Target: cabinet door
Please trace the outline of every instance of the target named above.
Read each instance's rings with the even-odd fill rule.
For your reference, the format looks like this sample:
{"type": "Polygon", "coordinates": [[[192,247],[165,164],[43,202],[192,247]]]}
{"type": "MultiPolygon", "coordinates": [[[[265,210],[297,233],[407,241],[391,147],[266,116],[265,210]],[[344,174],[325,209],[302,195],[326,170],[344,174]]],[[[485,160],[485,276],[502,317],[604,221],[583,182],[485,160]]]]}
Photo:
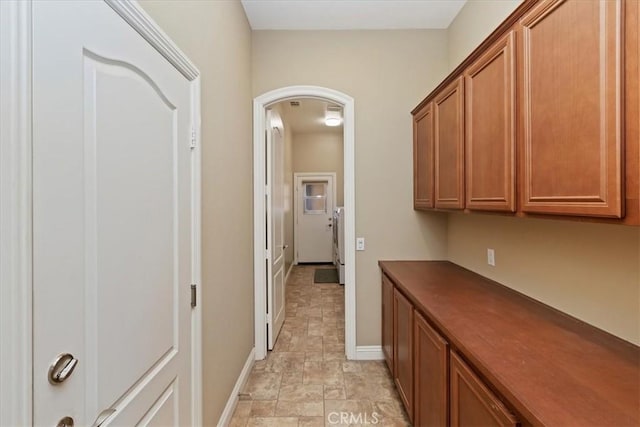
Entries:
{"type": "Polygon", "coordinates": [[[414,209],[429,209],[434,207],[434,172],[433,168],[434,164],[433,137],[433,105],[430,103],[425,106],[414,116],[413,127],[413,131],[414,179],[414,209]]]}
{"type": "Polygon", "coordinates": [[[622,198],[623,180],[623,102],[622,83],[624,68],[622,49],[622,1],[594,0],[590,1],[570,0],[550,0],[542,2],[520,20],[522,73],[520,89],[523,106],[521,116],[523,181],[522,186],[522,211],[529,212],[588,216],[619,217],[623,214],[622,198]]]}
{"type": "Polygon", "coordinates": [[[435,208],[460,209],[464,208],[464,132],[463,77],[460,77],[439,93],[434,100],[435,141],[435,208]]]}
{"type": "Polygon", "coordinates": [[[465,166],[466,188],[466,207],[475,210],[504,211],[515,212],[515,72],[514,33],[510,32],[495,44],[465,71],[465,166]]]}
{"type": "Polygon", "coordinates": [[[394,381],[405,408],[410,419],[413,420],[413,319],[414,313],[412,305],[409,300],[402,295],[396,288],[394,291],[394,381]]]}
{"type": "Polygon", "coordinates": [[[414,372],[415,403],[414,418],[414,426],[447,426],[448,412],[448,385],[447,381],[448,367],[448,344],[426,321],[420,314],[416,314],[414,331],[415,335],[414,372]]]}
{"type": "Polygon", "coordinates": [[[450,380],[451,426],[471,426],[496,427],[515,426],[519,425],[517,420],[458,356],[455,352],[451,352],[450,380]]]}
{"type": "Polygon", "coordinates": [[[394,288],[392,282],[383,273],[382,282],[382,347],[386,362],[390,371],[393,375],[394,370],[393,361],[393,324],[394,326],[393,311],[394,299],[393,292],[394,288]]]}

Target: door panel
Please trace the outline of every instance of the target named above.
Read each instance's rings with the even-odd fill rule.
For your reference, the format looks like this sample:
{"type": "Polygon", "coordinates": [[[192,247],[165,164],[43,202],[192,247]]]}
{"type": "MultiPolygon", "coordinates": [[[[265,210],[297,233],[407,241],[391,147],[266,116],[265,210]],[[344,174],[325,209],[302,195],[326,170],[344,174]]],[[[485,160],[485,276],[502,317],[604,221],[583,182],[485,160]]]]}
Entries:
{"type": "Polygon", "coordinates": [[[623,84],[624,60],[622,52],[622,9],[625,2],[601,0],[587,1],[565,1],[553,0],[541,2],[520,20],[520,45],[522,68],[520,86],[523,105],[521,116],[523,188],[521,209],[525,212],[591,216],[622,217],[624,212],[622,196],[624,160],[623,111],[623,84]]]}
{"type": "Polygon", "coordinates": [[[34,212],[34,425],[53,425],[64,416],[73,416],[76,425],[91,425],[101,411],[110,408],[117,410],[106,422],[121,425],[191,425],[191,325],[190,286],[192,277],[191,168],[190,138],[192,118],[191,84],[104,2],[35,2],[33,6],[34,24],[34,145],[33,152],[34,212]],[[46,380],[49,364],[59,353],[70,352],[79,360],[75,371],[63,384],[53,385],[46,380]]]}
{"type": "Polygon", "coordinates": [[[510,32],[498,41],[492,47],[465,71],[465,109],[466,138],[465,142],[466,154],[466,207],[475,210],[504,211],[515,212],[515,143],[515,77],[514,32],[510,32]]]}
{"type": "Polygon", "coordinates": [[[382,348],[388,368],[392,375],[394,375],[394,345],[393,341],[394,337],[394,313],[393,309],[394,305],[394,288],[392,283],[384,273],[382,279],[382,344],[382,348]]]}
{"type": "Polygon", "coordinates": [[[149,411],[137,425],[144,426],[159,426],[157,427],[172,425],[176,425],[176,410],[175,412],[176,400],[175,383],[172,383],[170,387],[166,390],[154,404],[149,411]]]}
{"type": "Polygon", "coordinates": [[[295,242],[298,262],[333,262],[332,234],[334,201],[334,176],[318,174],[313,176],[298,176],[296,180],[297,202],[295,242]]]}
{"type": "Polygon", "coordinates": [[[92,266],[87,266],[86,292],[93,297],[87,303],[87,341],[94,340],[99,395],[98,408],[108,407],[118,398],[122,390],[132,385],[151,367],[176,348],[178,313],[174,290],[179,289],[178,274],[177,219],[173,208],[177,190],[175,185],[178,159],[172,155],[176,149],[175,109],[138,74],[119,64],[107,65],[92,61],[87,67],[85,101],[88,120],[85,124],[87,134],[84,171],[88,179],[85,188],[85,226],[88,231],[85,236],[86,258],[92,266]],[[132,354],[122,351],[122,343],[134,343],[140,337],[145,337],[145,343],[132,354]],[[119,312],[135,314],[135,321],[129,322],[122,318],[113,319],[114,306],[119,312]],[[130,138],[135,131],[136,143],[130,138]],[[139,125],[154,122],[154,126],[139,125]],[[145,216],[145,212],[155,212],[150,216],[145,216]]]}
{"type": "Polygon", "coordinates": [[[455,427],[473,426],[496,427],[515,427],[521,425],[514,416],[471,370],[466,364],[453,350],[450,354],[450,394],[451,419],[450,426],[455,427]]]}
{"type": "Polygon", "coordinates": [[[429,209],[434,207],[434,154],[433,145],[434,139],[433,128],[433,103],[429,103],[419,112],[414,117],[413,127],[414,161],[414,209],[429,209]]]}
{"type": "Polygon", "coordinates": [[[393,336],[394,342],[394,367],[393,371],[395,383],[410,420],[413,421],[414,414],[413,383],[414,373],[413,366],[414,362],[413,355],[414,350],[413,337],[414,310],[411,302],[396,289],[394,289],[394,305],[393,309],[394,317],[394,332],[393,336]]]}
{"type": "Polygon", "coordinates": [[[435,207],[449,209],[463,209],[465,200],[464,195],[464,108],[463,97],[464,79],[460,77],[445,88],[437,95],[433,103],[434,115],[434,125],[435,175],[434,179],[435,207]]]}
{"type": "Polygon", "coordinates": [[[270,319],[267,324],[268,332],[268,349],[272,351],[284,321],[285,315],[285,292],[284,229],[284,132],[282,121],[278,114],[270,109],[267,113],[267,122],[269,126],[267,133],[267,169],[270,179],[267,184],[270,189],[268,193],[268,216],[270,225],[267,240],[271,256],[271,263],[267,294],[270,319]]]}
{"type": "Polygon", "coordinates": [[[415,405],[414,425],[419,426],[448,426],[448,370],[449,346],[445,339],[429,325],[422,315],[416,312],[414,326],[414,345],[415,349],[414,358],[414,394],[415,405]]]}

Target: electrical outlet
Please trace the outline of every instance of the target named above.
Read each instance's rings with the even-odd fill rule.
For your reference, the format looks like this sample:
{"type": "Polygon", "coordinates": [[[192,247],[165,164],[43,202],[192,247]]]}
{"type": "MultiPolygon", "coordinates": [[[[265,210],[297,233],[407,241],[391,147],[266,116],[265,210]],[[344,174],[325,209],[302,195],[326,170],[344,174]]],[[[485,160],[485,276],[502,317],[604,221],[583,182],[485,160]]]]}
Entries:
{"type": "Polygon", "coordinates": [[[365,239],[362,237],[358,237],[356,240],[356,250],[359,251],[364,251],[365,249],[365,239]]]}
{"type": "Polygon", "coordinates": [[[495,266],[495,253],[494,249],[488,248],[487,251],[487,264],[491,266],[495,266]]]}

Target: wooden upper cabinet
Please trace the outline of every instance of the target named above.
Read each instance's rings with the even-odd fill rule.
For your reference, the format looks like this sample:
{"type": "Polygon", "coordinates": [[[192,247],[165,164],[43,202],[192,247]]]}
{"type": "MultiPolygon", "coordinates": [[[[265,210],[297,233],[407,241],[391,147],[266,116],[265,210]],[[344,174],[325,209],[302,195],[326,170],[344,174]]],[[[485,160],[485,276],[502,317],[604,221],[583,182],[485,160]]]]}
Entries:
{"type": "Polygon", "coordinates": [[[446,209],[464,209],[464,112],[463,95],[464,81],[462,75],[437,94],[433,101],[434,118],[435,180],[435,207],[446,209]]]}
{"type": "Polygon", "coordinates": [[[624,74],[622,9],[625,2],[604,0],[578,1],[549,0],[540,2],[519,21],[521,74],[519,87],[522,104],[520,121],[522,144],[522,208],[523,212],[620,218],[623,214],[624,165],[623,136],[623,84],[624,74]]]}
{"type": "Polygon", "coordinates": [[[640,77],[640,57],[640,2],[631,0],[624,3],[625,25],[625,110],[625,158],[626,162],[625,169],[625,223],[629,225],[640,225],[640,77]]]}
{"type": "Polygon", "coordinates": [[[500,401],[469,368],[455,352],[450,352],[450,381],[451,427],[473,426],[494,427],[515,427],[520,425],[518,421],[504,406],[500,401]]]}
{"type": "Polygon", "coordinates": [[[413,139],[414,169],[414,209],[430,209],[434,207],[434,178],[433,171],[434,163],[433,140],[433,103],[429,103],[414,115],[413,122],[413,139]]]}
{"type": "Polygon", "coordinates": [[[414,402],[414,426],[444,427],[448,425],[448,368],[449,346],[446,340],[428,324],[424,317],[416,312],[414,326],[415,335],[414,340],[414,402]]]}
{"type": "Polygon", "coordinates": [[[382,281],[382,347],[387,365],[392,375],[394,371],[393,360],[393,335],[394,321],[393,316],[394,294],[394,290],[392,282],[383,274],[382,281]]]}
{"type": "Polygon", "coordinates": [[[515,114],[515,73],[514,34],[512,30],[499,40],[471,65],[464,71],[465,87],[465,153],[466,207],[470,209],[515,212],[516,208],[515,193],[515,147],[516,143],[515,114]]]}

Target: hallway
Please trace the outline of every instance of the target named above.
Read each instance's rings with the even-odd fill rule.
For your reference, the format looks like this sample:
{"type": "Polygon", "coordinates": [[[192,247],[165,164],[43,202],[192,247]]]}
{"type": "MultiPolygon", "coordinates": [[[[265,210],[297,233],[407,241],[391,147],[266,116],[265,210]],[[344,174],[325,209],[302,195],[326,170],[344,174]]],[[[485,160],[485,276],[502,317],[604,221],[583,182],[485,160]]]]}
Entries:
{"type": "Polygon", "coordinates": [[[231,427],[252,427],[256,426],[293,427],[349,426],[372,425],[405,427],[409,425],[391,377],[383,361],[347,361],[344,355],[344,287],[337,284],[313,284],[313,276],[316,266],[294,266],[287,284],[286,319],[274,349],[266,359],[255,363],[230,424],[231,427]]]}

